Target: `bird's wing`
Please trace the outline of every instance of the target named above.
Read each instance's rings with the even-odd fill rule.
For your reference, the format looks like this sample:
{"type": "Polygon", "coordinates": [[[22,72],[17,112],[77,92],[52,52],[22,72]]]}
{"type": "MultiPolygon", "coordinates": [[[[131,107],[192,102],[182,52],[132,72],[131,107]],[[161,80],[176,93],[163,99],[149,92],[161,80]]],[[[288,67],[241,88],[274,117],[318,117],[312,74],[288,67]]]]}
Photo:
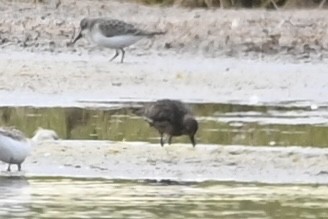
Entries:
{"type": "Polygon", "coordinates": [[[121,35],[125,35],[130,34],[137,35],[142,33],[142,31],[138,29],[131,24],[129,24],[119,20],[105,20],[101,22],[99,22],[98,27],[102,34],[106,36],[107,37],[111,37],[121,35]]]}
{"type": "Polygon", "coordinates": [[[4,136],[6,136],[19,141],[26,141],[26,138],[24,134],[20,131],[16,129],[7,127],[1,127],[0,130],[0,134],[4,136]]]}
{"type": "Polygon", "coordinates": [[[170,123],[173,123],[175,120],[175,114],[171,106],[164,103],[158,103],[158,102],[146,108],[145,112],[145,116],[155,122],[161,122],[166,121],[170,123]]]}

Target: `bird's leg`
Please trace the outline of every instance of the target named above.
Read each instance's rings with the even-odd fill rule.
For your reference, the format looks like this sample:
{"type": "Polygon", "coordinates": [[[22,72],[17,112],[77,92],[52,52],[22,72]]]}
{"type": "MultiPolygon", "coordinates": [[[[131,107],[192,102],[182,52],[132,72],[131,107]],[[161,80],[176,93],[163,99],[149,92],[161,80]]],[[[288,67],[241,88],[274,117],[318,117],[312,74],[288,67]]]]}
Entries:
{"type": "Polygon", "coordinates": [[[164,146],[163,135],[163,133],[160,133],[161,138],[160,139],[160,143],[162,147],[164,146]]]}
{"type": "Polygon", "coordinates": [[[172,140],[172,136],[170,135],[168,135],[168,137],[167,141],[169,145],[171,144],[172,140]]]}
{"type": "Polygon", "coordinates": [[[117,49],[116,48],[114,56],[109,60],[112,61],[119,55],[119,54],[117,49]]]}
{"type": "Polygon", "coordinates": [[[190,140],[193,146],[194,148],[196,144],[195,140],[194,135],[190,135],[189,138],[190,136],[190,140]]]}
{"type": "Polygon", "coordinates": [[[18,170],[19,171],[21,171],[21,164],[17,164],[18,170]]]}
{"type": "Polygon", "coordinates": [[[8,165],[7,172],[11,172],[11,164],[9,163],[8,165]]]}
{"type": "Polygon", "coordinates": [[[121,63],[123,63],[124,58],[125,54],[125,52],[123,48],[119,49],[123,52],[122,53],[121,63]]]}

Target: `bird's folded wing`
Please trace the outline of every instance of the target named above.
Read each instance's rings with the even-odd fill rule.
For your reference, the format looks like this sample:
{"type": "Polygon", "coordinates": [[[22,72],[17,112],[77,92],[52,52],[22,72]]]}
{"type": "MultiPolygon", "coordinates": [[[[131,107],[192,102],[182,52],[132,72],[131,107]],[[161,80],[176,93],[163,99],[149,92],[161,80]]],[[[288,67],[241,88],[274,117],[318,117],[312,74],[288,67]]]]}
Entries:
{"type": "Polygon", "coordinates": [[[12,128],[8,128],[2,127],[0,129],[0,133],[1,135],[9,137],[15,140],[24,141],[26,140],[26,138],[24,134],[20,131],[16,129],[12,128]]]}
{"type": "Polygon", "coordinates": [[[116,36],[133,34],[131,35],[137,35],[140,33],[142,33],[142,31],[136,28],[131,24],[126,23],[122,21],[116,20],[104,20],[98,24],[98,27],[102,34],[107,37],[111,37],[116,36]]]}

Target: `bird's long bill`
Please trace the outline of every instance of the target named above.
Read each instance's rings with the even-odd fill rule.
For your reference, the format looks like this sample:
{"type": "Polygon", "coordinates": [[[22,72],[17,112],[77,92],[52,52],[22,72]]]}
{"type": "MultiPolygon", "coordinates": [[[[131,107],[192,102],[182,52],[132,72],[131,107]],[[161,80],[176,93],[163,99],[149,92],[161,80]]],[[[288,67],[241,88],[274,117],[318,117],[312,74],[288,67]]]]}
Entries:
{"type": "Polygon", "coordinates": [[[82,29],[74,40],[73,40],[72,44],[75,44],[82,36],[82,29]]]}

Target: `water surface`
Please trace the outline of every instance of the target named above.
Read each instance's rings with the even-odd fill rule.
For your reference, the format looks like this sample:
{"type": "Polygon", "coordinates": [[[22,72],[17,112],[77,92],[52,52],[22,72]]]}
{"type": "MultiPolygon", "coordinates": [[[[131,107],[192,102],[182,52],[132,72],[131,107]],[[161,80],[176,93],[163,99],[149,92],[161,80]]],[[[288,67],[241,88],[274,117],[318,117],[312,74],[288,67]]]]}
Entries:
{"type": "MultiPolygon", "coordinates": [[[[287,103],[282,105],[264,106],[256,106],[237,104],[190,104],[190,107],[199,121],[200,128],[197,134],[197,142],[205,144],[271,146],[279,145],[282,146],[304,146],[327,147],[327,142],[326,137],[328,134],[328,112],[326,107],[314,106],[299,106],[296,104],[292,105],[287,103]]],[[[115,107],[112,103],[108,103],[108,108],[104,102],[100,108],[43,108],[21,107],[4,107],[0,108],[0,125],[15,126],[31,136],[36,128],[40,126],[46,128],[55,129],[62,139],[86,139],[103,140],[126,141],[146,141],[155,143],[159,141],[157,132],[153,129],[141,118],[134,115],[131,110],[132,103],[119,104],[115,107]]],[[[189,142],[188,137],[174,138],[174,142],[189,142]]]]}
{"type": "Polygon", "coordinates": [[[0,178],[0,217],[7,218],[210,218],[278,218],[282,219],[299,218],[323,218],[327,217],[328,201],[328,187],[321,185],[280,185],[258,184],[246,184],[229,182],[221,183],[212,182],[194,183],[173,182],[167,181],[162,182],[148,181],[128,181],[96,179],[50,178],[0,178]]]}
{"type": "MultiPolygon", "coordinates": [[[[243,183],[229,182],[212,182],[190,183],[165,181],[160,183],[153,181],[119,180],[80,178],[50,177],[15,177],[1,176],[0,181],[0,218],[186,218],[277,218],[281,219],[300,218],[323,218],[327,217],[328,201],[328,185],[268,184],[243,183]]],[[[326,147],[328,131],[328,112],[325,107],[315,106],[307,107],[294,105],[278,106],[254,106],[238,104],[190,104],[192,109],[200,124],[200,129],[197,135],[197,142],[204,144],[272,146],[305,146],[326,147]]],[[[44,108],[22,107],[0,107],[0,125],[15,126],[31,136],[36,128],[40,126],[46,128],[54,129],[62,139],[89,139],[100,140],[158,142],[158,133],[150,127],[141,118],[132,114],[130,104],[124,106],[93,108],[44,108]]],[[[187,137],[175,138],[173,142],[188,142],[187,137]]],[[[215,172],[222,178],[222,173],[215,172]]],[[[270,173],[270,177],[275,175],[270,173]]]]}

